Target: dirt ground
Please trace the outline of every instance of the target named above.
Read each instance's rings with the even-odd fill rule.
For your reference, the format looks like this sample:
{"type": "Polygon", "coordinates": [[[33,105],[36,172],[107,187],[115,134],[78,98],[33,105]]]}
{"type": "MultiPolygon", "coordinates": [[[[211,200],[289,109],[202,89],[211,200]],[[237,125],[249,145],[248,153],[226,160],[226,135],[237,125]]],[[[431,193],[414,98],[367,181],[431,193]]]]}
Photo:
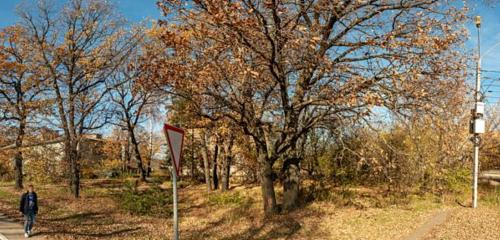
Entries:
{"type": "MultiPolygon", "coordinates": [[[[500,239],[500,206],[492,204],[480,204],[480,208],[473,210],[455,204],[443,203],[431,198],[421,198],[413,199],[407,203],[381,206],[371,206],[364,204],[353,204],[341,206],[330,201],[311,201],[295,211],[266,218],[262,212],[260,202],[260,188],[256,186],[239,186],[230,191],[238,193],[241,201],[234,203],[214,203],[206,192],[204,185],[191,185],[179,189],[180,210],[180,233],[182,239],[219,239],[223,240],[240,239],[405,239],[440,211],[451,210],[445,222],[433,228],[424,238],[429,239],[500,239]]],[[[171,239],[172,224],[170,216],[159,217],[137,216],[127,213],[118,206],[117,199],[112,196],[113,192],[118,191],[122,185],[121,181],[100,180],[98,181],[85,181],[83,185],[82,197],[76,200],[68,193],[66,185],[49,185],[37,187],[40,203],[40,210],[35,232],[37,236],[48,239],[171,239]]],[[[16,209],[19,193],[14,190],[11,183],[0,185],[0,212],[21,222],[21,217],[16,209]]]]}

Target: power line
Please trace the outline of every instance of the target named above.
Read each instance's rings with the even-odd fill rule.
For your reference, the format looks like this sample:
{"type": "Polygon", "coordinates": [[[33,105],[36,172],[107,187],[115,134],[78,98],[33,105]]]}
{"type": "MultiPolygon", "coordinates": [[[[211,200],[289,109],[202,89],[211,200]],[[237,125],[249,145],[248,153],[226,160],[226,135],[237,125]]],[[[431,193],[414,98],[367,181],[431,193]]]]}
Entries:
{"type": "Polygon", "coordinates": [[[485,72],[496,73],[500,73],[500,70],[488,70],[482,69],[481,72],[485,72]]]}
{"type": "MultiPolygon", "coordinates": [[[[489,85],[488,83],[486,87],[481,87],[483,88],[485,92],[489,90],[494,84],[495,83],[497,82],[495,81],[500,81],[500,78],[495,78],[483,77],[486,79],[490,80],[489,85]]],[[[498,86],[500,86],[499,84],[498,86]]]]}
{"type": "Polygon", "coordinates": [[[486,80],[497,81],[499,81],[500,79],[500,78],[495,78],[483,76],[482,78],[486,80]]]}

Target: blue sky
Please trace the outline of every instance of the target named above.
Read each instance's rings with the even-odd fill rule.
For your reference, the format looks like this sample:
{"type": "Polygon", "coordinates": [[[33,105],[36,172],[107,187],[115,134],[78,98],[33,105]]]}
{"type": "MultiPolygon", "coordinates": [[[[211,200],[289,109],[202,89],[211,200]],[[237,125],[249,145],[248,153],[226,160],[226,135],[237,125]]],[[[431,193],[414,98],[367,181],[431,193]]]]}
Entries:
{"type": "MultiPolygon", "coordinates": [[[[499,59],[500,55],[500,3],[492,6],[490,5],[482,5],[481,1],[475,1],[469,1],[469,7],[471,7],[470,16],[480,15],[482,20],[481,33],[482,70],[484,70],[482,73],[483,80],[482,85],[483,90],[492,91],[484,93],[487,95],[486,102],[490,105],[500,100],[500,63],[499,59]]],[[[467,25],[470,32],[470,37],[466,45],[468,48],[476,50],[477,46],[477,31],[475,26],[472,22],[467,25]]],[[[471,81],[475,80],[473,77],[471,81]]]]}
{"type": "MultiPolygon", "coordinates": [[[[481,46],[483,54],[489,50],[488,54],[483,56],[483,70],[499,71],[497,72],[483,72],[483,88],[492,92],[487,93],[487,99],[490,104],[499,101],[500,95],[500,62],[497,58],[500,54],[500,3],[493,6],[482,5],[483,1],[475,0],[467,1],[471,9],[470,16],[481,15],[482,19],[481,46]]],[[[118,6],[120,12],[131,22],[138,22],[150,19],[159,19],[160,13],[155,4],[156,0],[110,0],[118,6]]],[[[17,18],[15,14],[15,8],[22,0],[0,0],[0,28],[17,22],[17,18]]],[[[471,35],[466,45],[470,50],[475,49],[477,42],[475,25],[472,22],[466,25],[470,31],[471,35]]],[[[66,0],[53,0],[57,3],[64,3],[66,0]]],[[[34,0],[26,0],[29,2],[34,0]]]]}
{"type": "MultiPolygon", "coordinates": [[[[156,0],[110,0],[118,6],[119,10],[129,21],[134,22],[139,22],[143,20],[152,19],[157,19],[160,17],[160,13],[156,6],[156,0]]],[[[17,17],[15,13],[16,6],[22,2],[35,2],[35,0],[0,0],[0,28],[14,23],[17,21],[17,17]]],[[[63,0],[52,0],[57,3],[62,3],[67,2],[63,0]]]]}

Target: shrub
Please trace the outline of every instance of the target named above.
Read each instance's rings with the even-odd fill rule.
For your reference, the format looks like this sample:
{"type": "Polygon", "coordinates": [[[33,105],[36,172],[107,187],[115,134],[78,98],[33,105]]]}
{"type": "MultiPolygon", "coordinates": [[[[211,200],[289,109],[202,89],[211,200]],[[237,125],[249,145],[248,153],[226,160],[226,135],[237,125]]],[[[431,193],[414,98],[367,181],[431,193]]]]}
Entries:
{"type": "Polygon", "coordinates": [[[460,168],[460,169],[453,170],[451,171],[447,171],[444,175],[444,181],[447,188],[447,191],[453,193],[464,193],[470,187],[471,177],[471,173],[469,169],[464,168],[460,168]]]}
{"type": "Polygon", "coordinates": [[[128,212],[135,215],[165,216],[170,216],[172,210],[168,205],[172,204],[172,195],[168,194],[168,191],[161,189],[158,185],[154,185],[144,190],[139,191],[135,188],[135,184],[132,182],[127,182],[125,185],[125,189],[117,196],[119,201],[122,208],[128,212]]]}

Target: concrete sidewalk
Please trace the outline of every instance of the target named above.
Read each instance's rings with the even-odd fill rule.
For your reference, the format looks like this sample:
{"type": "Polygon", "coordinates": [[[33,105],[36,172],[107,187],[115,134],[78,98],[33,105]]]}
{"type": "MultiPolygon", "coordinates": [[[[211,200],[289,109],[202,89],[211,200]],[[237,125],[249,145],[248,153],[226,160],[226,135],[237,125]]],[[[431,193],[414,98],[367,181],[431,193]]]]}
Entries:
{"type": "MultiPolygon", "coordinates": [[[[9,219],[4,215],[0,213],[0,240],[12,240],[25,239],[22,225],[9,219]]],[[[35,235],[34,237],[30,237],[29,239],[38,239],[35,235]]]]}

